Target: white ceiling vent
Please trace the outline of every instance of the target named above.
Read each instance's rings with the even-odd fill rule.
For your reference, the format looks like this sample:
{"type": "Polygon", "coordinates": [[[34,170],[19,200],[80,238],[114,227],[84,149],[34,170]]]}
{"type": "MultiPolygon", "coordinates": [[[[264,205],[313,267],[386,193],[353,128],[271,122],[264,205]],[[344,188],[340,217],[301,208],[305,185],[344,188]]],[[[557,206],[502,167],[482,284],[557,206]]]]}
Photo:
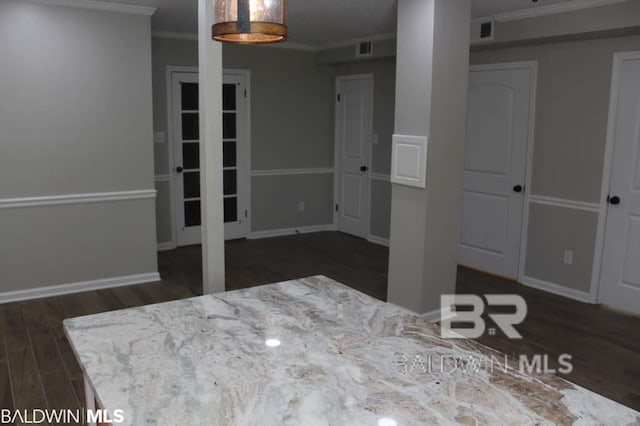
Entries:
{"type": "Polygon", "coordinates": [[[364,41],[356,44],[356,51],[355,55],[357,58],[362,57],[370,57],[372,56],[373,46],[372,41],[364,41]]]}
{"type": "Polygon", "coordinates": [[[474,43],[493,40],[494,36],[494,29],[495,25],[493,20],[481,19],[477,20],[473,20],[471,24],[471,42],[474,43]]]}

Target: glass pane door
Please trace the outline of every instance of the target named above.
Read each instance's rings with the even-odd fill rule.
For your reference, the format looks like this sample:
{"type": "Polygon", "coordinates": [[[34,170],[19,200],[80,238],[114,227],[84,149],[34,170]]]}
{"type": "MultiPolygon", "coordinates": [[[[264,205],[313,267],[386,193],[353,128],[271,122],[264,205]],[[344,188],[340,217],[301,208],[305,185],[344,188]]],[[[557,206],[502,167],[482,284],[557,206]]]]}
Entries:
{"type": "MultiPolygon", "coordinates": [[[[174,159],[176,178],[176,219],[178,245],[200,244],[201,237],[200,147],[200,134],[198,88],[198,76],[194,73],[175,73],[174,77],[173,90],[173,118],[175,147],[174,152],[174,159]]],[[[247,118],[245,105],[244,76],[225,76],[222,89],[223,159],[223,205],[226,239],[246,237],[248,232],[248,213],[246,209],[248,194],[247,162],[245,122],[247,118]]]]}
{"type": "Polygon", "coordinates": [[[225,83],[223,86],[223,183],[224,205],[224,223],[238,222],[238,165],[237,163],[238,157],[237,153],[238,139],[237,83],[225,83]]]}
{"type": "Polygon", "coordinates": [[[182,130],[181,134],[182,152],[182,170],[183,184],[182,186],[184,198],[184,224],[185,228],[201,227],[200,179],[199,138],[199,120],[198,83],[188,82],[181,82],[181,110],[182,130]]]}

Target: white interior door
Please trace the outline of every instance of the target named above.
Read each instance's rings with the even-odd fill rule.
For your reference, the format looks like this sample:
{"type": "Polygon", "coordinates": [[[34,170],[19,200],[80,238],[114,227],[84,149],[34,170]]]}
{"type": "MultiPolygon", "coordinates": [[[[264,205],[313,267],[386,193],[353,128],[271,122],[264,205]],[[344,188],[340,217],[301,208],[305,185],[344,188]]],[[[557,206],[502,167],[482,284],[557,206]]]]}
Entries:
{"type": "Polygon", "coordinates": [[[465,149],[462,218],[459,251],[459,264],[514,279],[518,277],[518,271],[523,215],[529,129],[532,67],[509,66],[500,68],[494,68],[472,68],[470,75],[468,101],[467,138],[465,149]]]}
{"type": "Polygon", "coordinates": [[[614,146],[605,237],[599,294],[601,302],[622,309],[640,313],[640,52],[635,57],[623,60],[619,70],[619,88],[617,92],[617,106],[615,120],[614,146]]]}
{"type": "Polygon", "coordinates": [[[336,81],[337,92],[336,117],[337,214],[337,225],[339,231],[364,238],[368,237],[369,223],[369,213],[370,185],[369,174],[372,133],[373,91],[373,76],[364,76],[354,76],[338,77],[336,81]]]}
{"type": "MultiPolygon", "coordinates": [[[[197,244],[201,243],[201,219],[199,133],[198,73],[172,73],[172,109],[174,161],[174,198],[176,217],[176,233],[178,246],[197,244]]],[[[248,141],[247,126],[248,114],[246,94],[246,75],[225,73],[223,79],[223,174],[225,240],[247,237],[249,230],[249,210],[248,141]]]]}

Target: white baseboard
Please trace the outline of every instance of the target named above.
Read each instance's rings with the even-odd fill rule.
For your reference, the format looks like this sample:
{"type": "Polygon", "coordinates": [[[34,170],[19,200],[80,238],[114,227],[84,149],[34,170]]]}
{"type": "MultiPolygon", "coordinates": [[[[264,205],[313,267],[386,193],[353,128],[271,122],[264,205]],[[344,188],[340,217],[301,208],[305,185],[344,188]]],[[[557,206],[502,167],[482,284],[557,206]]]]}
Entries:
{"type": "Polygon", "coordinates": [[[158,281],[162,280],[158,272],[102,279],[80,282],[43,287],[14,291],[0,293],[0,304],[31,299],[56,296],[67,294],[96,290],[119,287],[158,281]]]}
{"type": "Polygon", "coordinates": [[[172,242],[162,242],[157,244],[157,250],[159,251],[163,251],[172,250],[178,247],[172,242]]]}
{"type": "Polygon", "coordinates": [[[597,303],[591,298],[589,293],[576,290],[542,280],[526,276],[523,276],[519,281],[524,285],[555,294],[583,302],[593,304],[597,303]]]}
{"type": "Polygon", "coordinates": [[[257,239],[268,238],[291,235],[300,234],[328,231],[335,231],[336,227],[332,224],[327,224],[325,225],[319,225],[295,228],[277,229],[273,230],[259,231],[253,232],[249,235],[248,239],[257,239]]]}
{"type": "Polygon", "coordinates": [[[424,313],[420,316],[424,319],[430,322],[435,322],[440,321],[441,317],[441,309],[437,309],[432,311],[424,313]]]}
{"type": "Polygon", "coordinates": [[[368,235],[367,240],[369,242],[389,247],[390,243],[389,239],[384,238],[373,235],[368,235]]]}

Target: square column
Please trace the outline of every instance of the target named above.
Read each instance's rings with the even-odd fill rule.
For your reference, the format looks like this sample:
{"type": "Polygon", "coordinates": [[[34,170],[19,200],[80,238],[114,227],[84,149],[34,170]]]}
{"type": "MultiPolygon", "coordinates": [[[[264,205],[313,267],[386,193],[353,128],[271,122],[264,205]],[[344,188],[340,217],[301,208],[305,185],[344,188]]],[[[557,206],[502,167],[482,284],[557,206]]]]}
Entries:
{"type": "Polygon", "coordinates": [[[426,168],[426,189],[393,183],[392,190],[388,301],[422,314],[435,313],[439,308],[440,294],[455,294],[457,256],[459,236],[466,120],[470,38],[470,0],[398,0],[398,11],[395,134],[424,137],[428,138],[426,168]]]}
{"type": "Polygon", "coordinates": [[[213,2],[209,0],[199,0],[199,28],[198,32],[199,52],[200,152],[201,168],[200,172],[201,186],[201,199],[203,270],[203,294],[225,292],[225,267],[223,201],[222,122],[222,90],[223,76],[221,43],[211,40],[211,28],[213,21],[213,2]]]}

